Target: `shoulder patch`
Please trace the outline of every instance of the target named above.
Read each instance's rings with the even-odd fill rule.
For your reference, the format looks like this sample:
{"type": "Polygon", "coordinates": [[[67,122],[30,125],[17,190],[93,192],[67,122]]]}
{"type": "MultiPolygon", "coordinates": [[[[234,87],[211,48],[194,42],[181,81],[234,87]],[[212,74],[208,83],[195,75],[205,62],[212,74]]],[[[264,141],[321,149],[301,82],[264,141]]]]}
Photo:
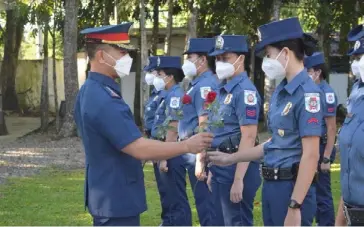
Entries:
{"type": "Polygon", "coordinates": [[[320,111],[320,94],[318,93],[305,93],[305,107],[306,111],[310,112],[311,113],[316,113],[320,111]]]}
{"type": "Polygon", "coordinates": [[[328,104],[332,104],[335,103],[335,97],[334,93],[325,93],[326,97],[326,101],[328,104]]]}
{"type": "Polygon", "coordinates": [[[201,98],[204,99],[206,98],[207,94],[211,91],[211,87],[200,87],[201,98]]]}
{"type": "Polygon", "coordinates": [[[115,91],[110,88],[106,86],[105,85],[105,90],[108,92],[111,97],[116,98],[120,98],[122,97],[115,92],[115,91]]]}
{"type": "Polygon", "coordinates": [[[255,105],[257,104],[257,100],[256,91],[248,90],[244,90],[244,103],[248,105],[255,105]]]}
{"type": "Polygon", "coordinates": [[[171,97],[170,103],[170,107],[176,109],[174,108],[178,108],[180,104],[180,97],[171,97]]]}

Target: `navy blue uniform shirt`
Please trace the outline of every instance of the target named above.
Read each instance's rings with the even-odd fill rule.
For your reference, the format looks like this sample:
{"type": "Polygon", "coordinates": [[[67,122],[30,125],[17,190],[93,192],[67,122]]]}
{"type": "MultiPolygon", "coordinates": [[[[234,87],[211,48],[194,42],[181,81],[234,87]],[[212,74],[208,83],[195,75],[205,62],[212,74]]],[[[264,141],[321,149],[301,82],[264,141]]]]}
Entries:
{"type": "Polygon", "coordinates": [[[139,215],[147,209],[145,188],[143,171],[141,161],[127,154],[122,152],[124,148],[143,136],[136,125],[131,111],[120,95],[120,86],[112,78],[93,72],[89,72],[89,76],[79,92],[75,105],[74,118],[85,149],[86,161],[85,198],[85,204],[88,208],[91,215],[102,217],[127,217],[139,215]]]}
{"type": "Polygon", "coordinates": [[[322,136],[322,130],[323,113],[322,108],[322,93],[320,89],[312,80],[308,75],[307,71],[305,68],[289,82],[285,79],[280,83],[274,92],[271,99],[268,115],[268,126],[269,130],[272,135],[272,139],[264,145],[264,162],[266,166],[274,168],[291,167],[292,164],[300,162],[302,154],[302,137],[309,136],[322,136]]]}
{"type": "MultiPolygon", "coordinates": [[[[334,117],[336,116],[337,102],[337,97],[334,91],[328,83],[324,80],[322,80],[318,85],[322,91],[323,95],[324,95],[323,108],[323,116],[324,118],[329,117],[334,117]]],[[[322,122],[322,135],[326,135],[327,133],[327,127],[326,122],[324,119],[322,122]]]]}
{"type": "Polygon", "coordinates": [[[163,90],[158,92],[156,89],[153,89],[149,98],[145,105],[144,118],[144,124],[145,130],[152,130],[153,122],[154,124],[155,115],[157,108],[161,101],[161,97],[163,97],[164,96],[160,94],[166,91],[163,90]]]}

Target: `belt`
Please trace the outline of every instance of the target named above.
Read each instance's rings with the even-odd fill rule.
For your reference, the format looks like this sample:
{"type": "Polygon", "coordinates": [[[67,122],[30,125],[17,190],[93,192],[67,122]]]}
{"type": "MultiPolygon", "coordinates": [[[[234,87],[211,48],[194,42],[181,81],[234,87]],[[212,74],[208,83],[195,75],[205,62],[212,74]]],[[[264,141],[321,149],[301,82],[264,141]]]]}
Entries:
{"type": "Polygon", "coordinates": [[[357,225],[355,226],[362,225],[360,226],[364,225],[364,208],[355,206],[352,206],[346,203],[344,205],[344,213],[348,226],[353,225],[357,225]]]}
{"type": "MultiPolygon", "coordinates": [[[[284,181],[293,180],[295,181],[297,177],[299,168],[299,163],[296,163],[291,166],[292,167],[284,168],[273,168],[262,165],[261,166],[261,174],[264,179],[268,181],[284,181]]],[[[312,183],[315,183],[317,180],[317,174],[316,172],[312,183]]]]}
{"type": "Polygon", "coordinates": [[[215,151],[219,151],[224,153],[233,154],[231,153],[236,153],[236,152],[235,150],[231,150],[228,148],[224,149],[226,148],[209,148],[205,151],[208,152],[215,151]]]}

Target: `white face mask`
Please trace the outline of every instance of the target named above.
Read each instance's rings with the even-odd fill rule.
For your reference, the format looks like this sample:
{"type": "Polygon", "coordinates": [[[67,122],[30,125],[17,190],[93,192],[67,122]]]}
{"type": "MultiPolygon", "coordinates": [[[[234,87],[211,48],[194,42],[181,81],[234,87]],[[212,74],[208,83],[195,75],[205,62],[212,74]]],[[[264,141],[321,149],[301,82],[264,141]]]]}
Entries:
{"type": "Polygon", "coordinates": [[[267,58],[269,57],[264,57],[262,65],[262,69],[268,78],[268,79],[272,80],[277,79],[282,79],[285,77],[286,73],[286,71],[285,71],[289,61],[289,58],[288,60],[285,66],[285,67],[277,60],[281,54],[283,49],[275,59],[267,58]]]}
{"type": "Polygon", "coordinates": [[[153,84],[156,90],[159,91],[164,90],[167,83],[164,80],[165,76],[164,78],[162,78],[156,76],[153,81],[153,84]]]}
{"type": "MultiPolygon", "coordinates": [[[[360,77],[361,77],[361,81],[364,82],[364,54],[359,61],[358,64],[360,77]]],[[[358,79],[359,77],[359,76],[357,77],[358,79]]]]}
{"type": "Polygon", "coordinates": [[[130,73],[131,68],[133,61],[133,60],[128,53],[122,57],[118,60],[117,60],[114,58],[109,54],[105,52],[103,53],[105,53],[111,58],[115,61],[115,65],[113,66],[109,65],[110,64],[104,63],[106,64],[114,68],[119,77],[122,78],[129,75],[130,73]]]}
{"type": "Polygon", "coordinates": [[[234,66],[241,56],[239,56],[235,62],[233,64],[225,62],[217,61],[216,64],[216,73],[218,77],[218,79],[222,80],[231,77],[240,66],[236,69],[235,70],[234,66]]]}
{"type": "Polygon", "coordinates": [[[183,63],[182,69],[186,78],[190,80],[192,80],[194,76],[198,75],[197,74],[197,69],[194,63],[198,60],[198,58],[196,61],[192,62],[191,61],[187,59],[186,61],[185,59],[184,65],[183,63]]]}
{"type": "Polygon", "coordinates": [[[148,72],[147,74],[146,72],[145,80],[148,85],[153,85],[153,83],[155,76],[153,73],[148,72]]]}
{"type": "Polygon", "coordinates": [[[353,75],[355,75],[358,79],[360,75],[359,68],[359,62],[358,60],[354,60],[351,65],[351,70],[353,75]]]}
{"type": "Polygon", "coordinates": [[[314,74],[309,74],[309,76],[315,83],[316,81],[317,80],[319,76],[317,76],[314,74]]]}

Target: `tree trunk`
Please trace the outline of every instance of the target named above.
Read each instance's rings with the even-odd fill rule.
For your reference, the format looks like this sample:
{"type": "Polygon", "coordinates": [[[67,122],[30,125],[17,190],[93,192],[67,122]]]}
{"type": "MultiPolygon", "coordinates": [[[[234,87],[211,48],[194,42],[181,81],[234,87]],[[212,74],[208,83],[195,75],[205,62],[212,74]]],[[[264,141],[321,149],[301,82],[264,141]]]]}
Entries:
{"type": "Polygon", "coordinates": [[[109,19],[110,21],[110,13],[108,9],[109,7],[109,0],[104,0],[103,15],[103,25],[108,25],[110,24],[109,19]]]}
{"type": "Polygon", "coordinates": [[[171,39],[173,24],[173,0],[167,0],[168,8],[168,15],[167,26],[165,42],[165,55],[169,56],[171,51],[171,39]]]}
{"type": "Polygon", "coordinates": [[[8,133],[6,125],[4,113],[2,107],[3,105],[2,100],[2,92],[1,94],[2,90],[0,85],[0,136],[5,135],[9,134],[8,133]]]}
{"type": "Polygon", "coordinates": [[[189,3],[189,7],[190,13],[188,23],[188,31],[187,40],[191,38],[196,38],[197,36],[197,17],[198,11],[197,2],[194,1],[196,0],[190,0],[189,3]]]}
{"type": "MultiPolygon", "coordinates": [[[[147,63],[148,54],[147,37],[145,26],[146,21],[145,4],[145,0],[141,0],[140,3],[140,48],[141,46],[140,58],[137,76],[138,76],[138,80],[136,80],[136,87],[139,88],[140,92],[141,93],[137,92],[135,94],[135,100],[134,107],[138,107],[139,111],[134,111],[135,118],[138,125],[142,125],[141,122],[141,114],[144,113],[144,104],[147,100],[149,95],[149,86],[146,84],[144,79],[142,79],[145,75],[143,71],[143,68],[147,63]],[[136,101],[139,101],[139,103],[137,102],[136,101]]],[[[159,0],[154,0],[157,1],[159,0]]]]}
{"type": "Polygon", "coordinates": [[[317,17],[318,23],[318,39],[320,46],[321,46],[325,56],[325,61],[326,65],[330,68],[329,56],[331,51],[330,44],[330,19],[332,16],[332,11],[330,5],[329,0],[322,0],[319,8],[317,17]]]}
{"type": "Polygon", "coordinates": [[[49,67],[48,60],[48,45],[49,21],[47,21],[49,20],[45,21],[44,31],[44,35],[43,56],[43,72],[41,90],[41,102],[40,106],[41,120],[41,131],[43,132],[47,131],[49,122],[49,102],[48,81],[48,65],[49,67]]]}
{"type": "Polygon", "coordinates": [[[280,18],[280,9],[282,4],[282,0],[273,0],[273,12],[272,14],[273,20],[279,20],[280,18]]]}
{"type": "MultiPolygon", "coordinates": [[[[58,94],[57,81],[56,62],[56,25],[57,24],[53,23],[52,42],[52,62],[53,62],[52,66],[53,74],[52,72],[53,77],[53,81],[54,97],[55,112],[56,120],[55,118],[56,127],[56,131],[58,134],[60,127],[60,118],[59,111],[58,94]]],[[[54,5],[54,15],[56,15],[57,5],[57,0],[55,0],[54,5]]]]}
{"type": "Polygon", "coordinates": [[[65,118],[60,131],[59,134],[60,137],[70,137],[76,135],[76,128],[75,123],[73,117],[75,100],[77,95],[79,86],[78,83],[77,58],[77,40],[78,34],[77,27],[78,5],[78,0],[66,0],[65,5],[65,16],[66,14],[64,25],[64,81],[65,93],[66,111],[65,118]]]}
{"type": "Polygon", "coordinates": [[[153,55],[157,55],[158,44],[159,38],[159,0],[154,0],[153,11],[153,23],[152,40],[152,53],[153,55]]]}

